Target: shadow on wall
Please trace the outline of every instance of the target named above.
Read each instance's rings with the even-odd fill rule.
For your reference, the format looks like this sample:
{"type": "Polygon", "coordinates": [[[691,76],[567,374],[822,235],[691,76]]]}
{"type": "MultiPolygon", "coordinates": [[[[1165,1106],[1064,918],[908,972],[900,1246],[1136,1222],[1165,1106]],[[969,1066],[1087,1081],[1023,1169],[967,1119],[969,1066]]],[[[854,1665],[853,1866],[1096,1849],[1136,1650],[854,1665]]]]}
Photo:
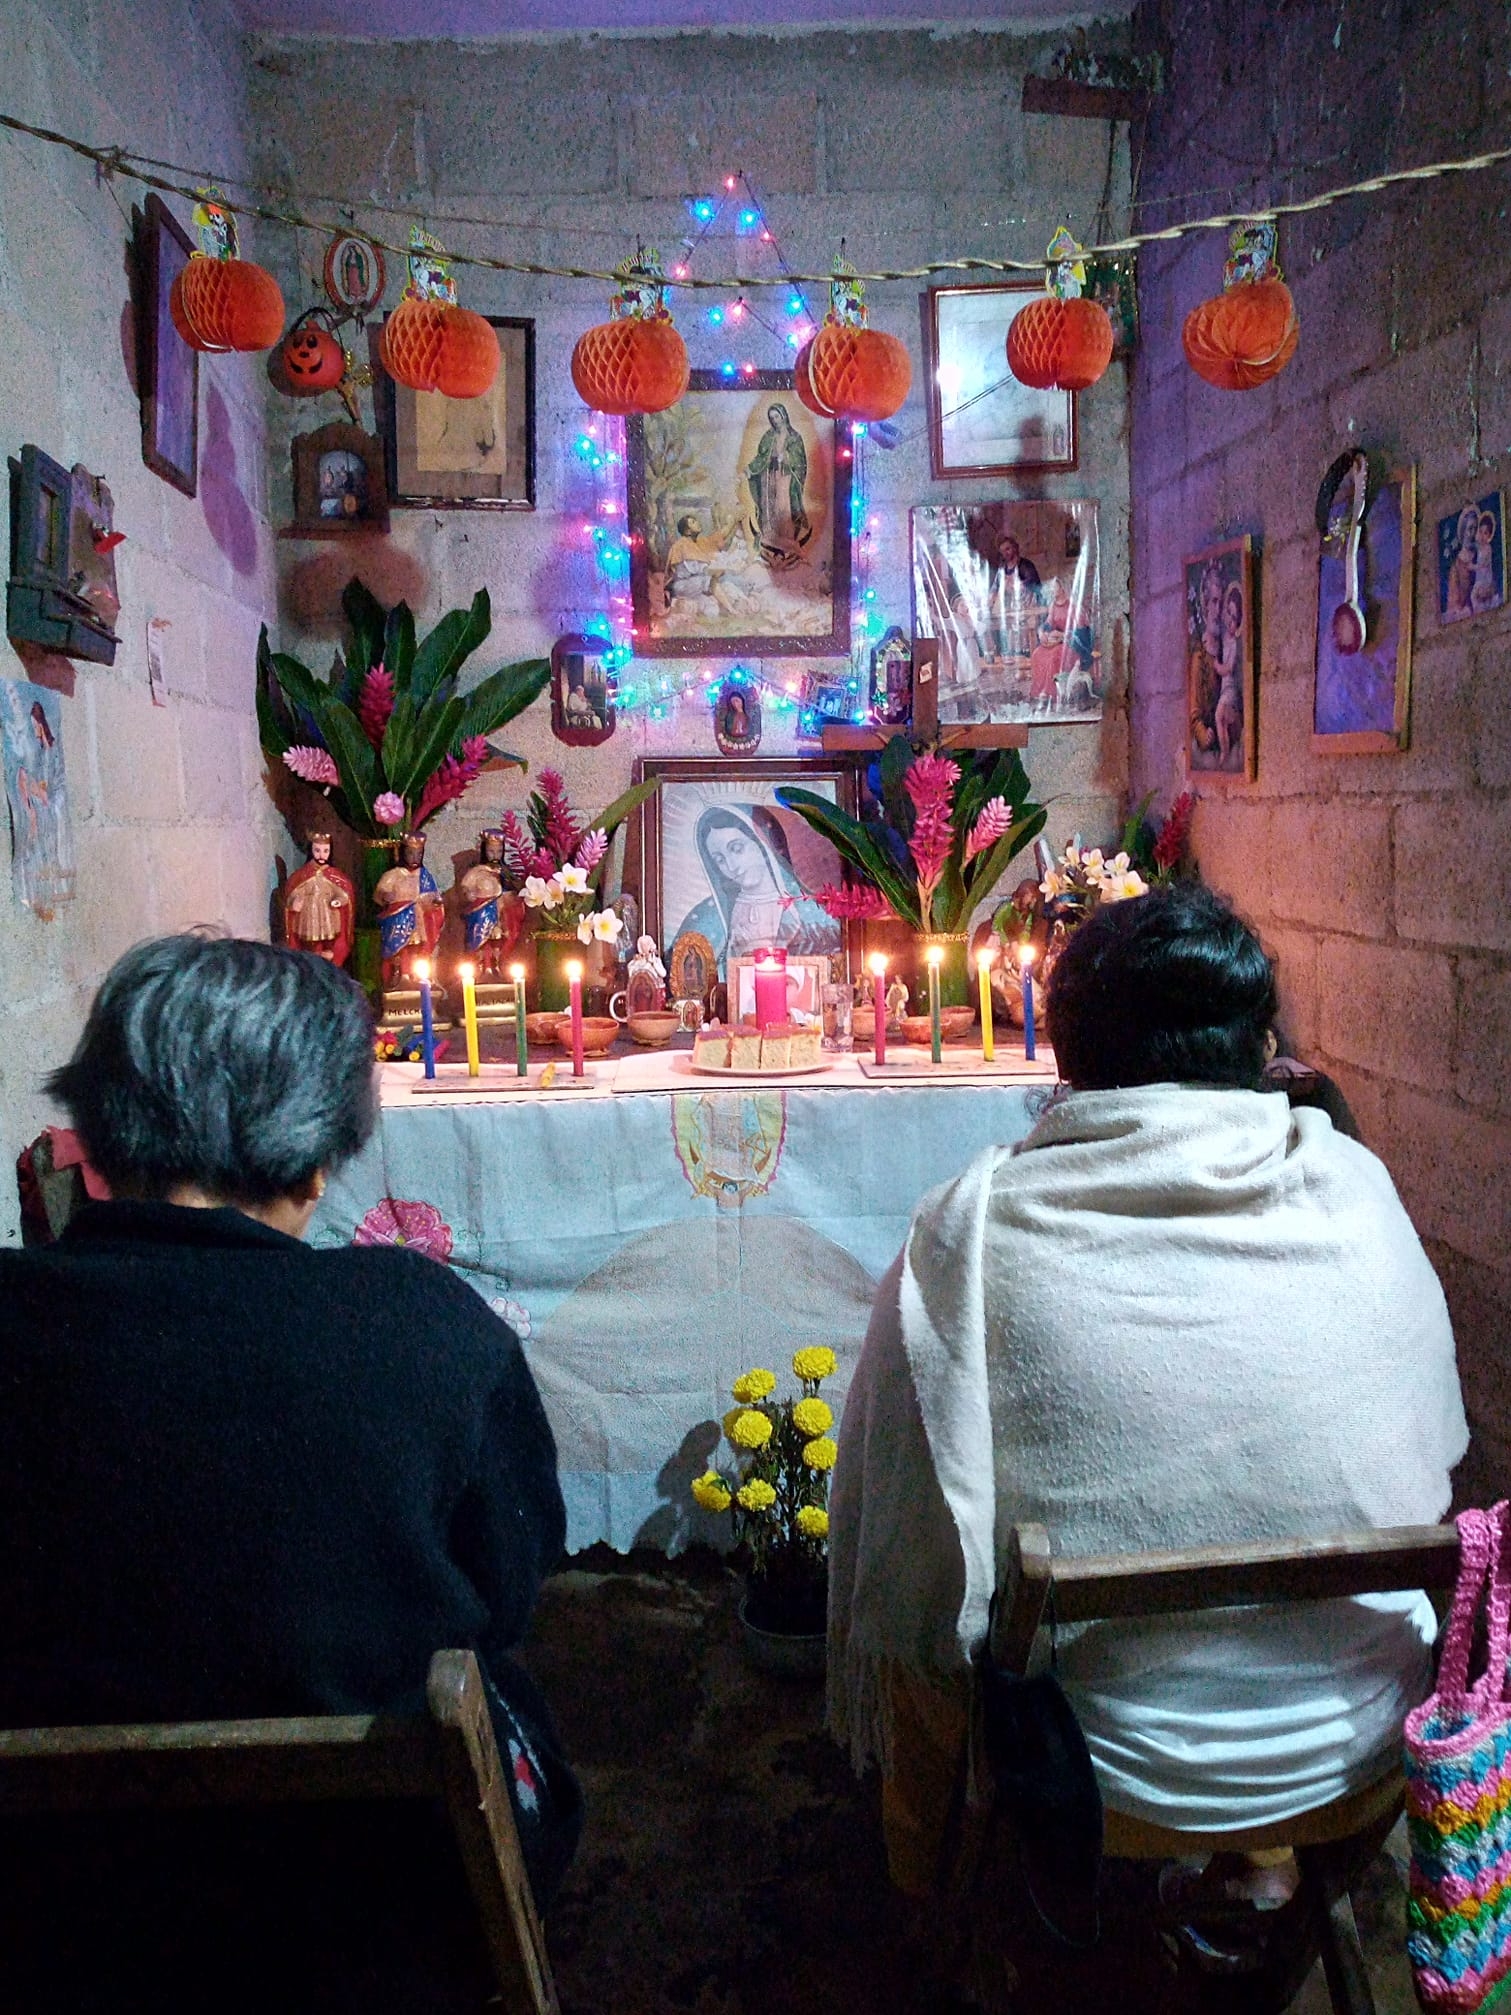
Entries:
{"type": "Polygon", "coordinates": [[[200,460],[199,496],[209,532],[238,575],[251,576],[257,565],[257,535],[254,515],[237,481],[236,453],[227,404],[218,390],[211,385],[205,399],[206,432],[200,460]]]}
{"type": "Polygon", "coordinates": [[[384,535],[375,534],[341,539],[289,564],[280,581],[280,615],[305,635],[338,639],[345,635],[340,596],[354,573],[386,608],[404,599],[413,609],[422,605],[429,588],[429,574],[411,554],[393,546],[384,535]]]}

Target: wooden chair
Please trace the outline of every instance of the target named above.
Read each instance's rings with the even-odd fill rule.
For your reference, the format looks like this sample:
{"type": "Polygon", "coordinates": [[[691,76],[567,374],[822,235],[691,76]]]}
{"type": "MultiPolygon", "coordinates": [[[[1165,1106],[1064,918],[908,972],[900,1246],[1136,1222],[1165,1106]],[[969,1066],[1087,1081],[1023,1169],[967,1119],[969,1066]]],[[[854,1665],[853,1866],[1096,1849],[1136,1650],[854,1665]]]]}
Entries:
{"type": "Polygon", "coordinates": [[[0,1731],[0,1815],[6,1818],[223,1807],[266,1807],[349,1801],[442,1800],[470,1888],[505,2015],[559,2015],[559,2006],[522,1854],[478,1664],[472,1651],[441,1650],[431,1660],[427,1685],[428,1719],[352,1716],[0,1731]]]}
{"type": "MultiPolygon", "coordinates": [[[[1003,1669],[1024,1672],[1038,1632],[1050,1615],[1058,1625],[1268,1603],[1320,1600],[1416,1588],[1451,1589],[1458,1571],[1458,1535],[1454,1526],[1380,1528],[1326,1538],[1124,1555],[1056,1557],[1042,1525],[1013,1528],[998,1606],[992,1652],[1003,1669]]],[[[1336,2015],[1373,2015],[1374,2006],[1348,1889],[1379,1848],[1402,1810],[1404,1788],[1399,1768],[1366,1791],[1281,1824],[1219,1834],[1188,1832],[1149,1824],[1107,1811],[1104,1849],[1109,1855],[1161,1859],[1222,1849],[1241,1852],[1293,1845],[1300,1873],[1300,1905],[1309,1915],[1336,2015]]]]}

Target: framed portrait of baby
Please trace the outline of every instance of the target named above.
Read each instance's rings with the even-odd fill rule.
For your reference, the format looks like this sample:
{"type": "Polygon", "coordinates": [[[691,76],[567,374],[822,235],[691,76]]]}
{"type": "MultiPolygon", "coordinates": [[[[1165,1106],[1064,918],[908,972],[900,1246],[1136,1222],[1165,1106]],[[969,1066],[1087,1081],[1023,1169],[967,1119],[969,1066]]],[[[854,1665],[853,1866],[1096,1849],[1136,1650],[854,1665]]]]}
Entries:
{"type": "Polygon", "coordinates": [[[1184,561],[1187,738],[1187,776],[1215,782],[1250,782],[1256,775],[1255,712],[1255,622],[1251,538],[1247,534],[1186,557],[1184,561]]]}
{"type": "Polygon", "coordinates": [[[712,946],[719,980],[732,982],[732,963],[766,946],[781,946],[793,960],[809,957],[848,977],[857,927],[829,916],[819,892],[842,881],[841,861],[834,847],[776,799],[781,786],[801,784],[853,816],[857,805],[854,767],[823,758],[767,758],[641,758],[635,763],[635,779],[658,781],[659,791],[641,808],[641,868],[646,927],[666,953],[687,932],[697,933],[712,946]]]}

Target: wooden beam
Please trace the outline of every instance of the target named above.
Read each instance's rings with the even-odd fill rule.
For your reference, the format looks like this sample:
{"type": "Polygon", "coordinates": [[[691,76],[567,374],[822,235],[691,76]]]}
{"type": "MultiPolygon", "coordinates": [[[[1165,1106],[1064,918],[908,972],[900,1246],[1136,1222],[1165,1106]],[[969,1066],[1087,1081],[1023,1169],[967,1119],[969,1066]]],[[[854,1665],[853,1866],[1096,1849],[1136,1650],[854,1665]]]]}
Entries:
{"type": "Polygon", "coordinates": [[[1148,109],[1148,92],[1084,83],[1068,79],[1024,76],[1021,110],[1059,116],[1115,121],[1140,119],[1148,109]]]}

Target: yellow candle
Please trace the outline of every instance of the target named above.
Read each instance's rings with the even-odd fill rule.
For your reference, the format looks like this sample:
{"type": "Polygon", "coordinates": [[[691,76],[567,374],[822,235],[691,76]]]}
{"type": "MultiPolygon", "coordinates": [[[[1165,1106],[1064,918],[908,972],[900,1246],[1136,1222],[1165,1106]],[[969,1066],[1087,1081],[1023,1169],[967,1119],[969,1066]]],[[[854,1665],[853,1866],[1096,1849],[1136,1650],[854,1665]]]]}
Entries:
{"type": "Polygon", "coordinates": [[[978,964],[983,1060],[988,1063],[993,1061],[995,1054],[990,977],[990,969],[994,956],[992,949],[987,945],[981,949],[978,955],[978,964]]]}
{"type": "Polygon", "coordinates": [[[468,1074],[475,1077],[480,1074],[479,1039],[475,995],[475,967],[468,962],[458,967],[462,984],[464,1027],[468,1074]]]}

